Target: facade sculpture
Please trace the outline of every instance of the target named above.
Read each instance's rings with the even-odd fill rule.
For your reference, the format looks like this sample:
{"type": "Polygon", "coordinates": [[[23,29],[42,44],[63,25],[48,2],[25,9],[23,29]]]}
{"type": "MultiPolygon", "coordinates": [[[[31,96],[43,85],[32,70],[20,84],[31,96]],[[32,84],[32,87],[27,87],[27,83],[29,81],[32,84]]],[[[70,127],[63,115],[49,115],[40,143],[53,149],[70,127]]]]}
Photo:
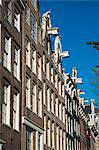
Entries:
{"type": "Polygon", "coordinates": [[[61,55],[62,51],[62,47],[60,39],[60,38],[59,34],[58,36],[56,36],[54,45],[55,49],[55,63],[59,62],[57,61],[61,59],[60,53],[61,55]]]}
{"type": "Polygon", "coordinates": [[[42,34],[42,40],[44,41],[46,33],[48,28],[51,28],[51,22],[50,17],[51,11],[50,10],[48,11],[42,15],[42,31],[43,29],[42,34]]]}

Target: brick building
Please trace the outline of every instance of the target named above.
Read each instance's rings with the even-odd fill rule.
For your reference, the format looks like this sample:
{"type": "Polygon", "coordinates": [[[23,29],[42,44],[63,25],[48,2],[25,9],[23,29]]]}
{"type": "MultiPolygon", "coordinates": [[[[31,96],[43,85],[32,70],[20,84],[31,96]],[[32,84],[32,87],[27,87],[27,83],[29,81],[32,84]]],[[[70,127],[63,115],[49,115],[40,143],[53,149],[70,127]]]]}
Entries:
{"type": "Polygon", "coordinates": [[[21,41],[22,34],[21,17],[21,13],[23,10],[25,6],[25,4],[20,1],[18,2],[3,1],[1,0],[0,3],[0,146],[1,148],[3,143],[3,149],[9,149],[7,150],[16,149],[20,149],[21,141],[21,99],[22,95],[21,94],[22,90],[21,81],[21,50],[22,46],[21,41]]]}
{"type": "Polygon", "coordinates": [[[69,74],[64,74],[62,67],[62,57],[67,57],[69,56],[67,51],[62,52],[62,47],[60,37],[58,33],[59,28],[52,28],[50,15],[50,11],[43,14],[42,19],[42,25],[40,22],[39,2],[35,0],[30,0],[26,1],[22,0],[0,0],[0,145],[3,149],[8,150],[44,150],[80,150],[80,132],[79,109],[79,99],[76,86],[77,80],[76,73],[74,69],[71,79],[69,74]],[[54,46],[52,44],[51,39],[52,35],[54,39],[54,46]],[[54,51],[53,52],[52,47],[54,47],[54,51]]]}

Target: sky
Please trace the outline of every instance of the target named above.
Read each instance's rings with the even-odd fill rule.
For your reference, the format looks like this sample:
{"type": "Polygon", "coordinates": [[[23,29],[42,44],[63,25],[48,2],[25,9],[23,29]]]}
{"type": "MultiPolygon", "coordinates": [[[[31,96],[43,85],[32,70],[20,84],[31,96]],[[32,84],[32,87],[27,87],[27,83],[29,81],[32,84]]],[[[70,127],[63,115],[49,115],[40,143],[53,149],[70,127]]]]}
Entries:
{"type": "Polygon", "coordinates": [[[99,51],[96,50],[90,46],[86,44],[89,41],[99,41],[99,1],[95,0],[96,1],[82,0],[84,1],[77,0],[79,1],[71,0],[40,0],[40,7],[41,15],[50,9],[51,11],[51,18],[52,26],[54,27],[58,27],[59,29],[59,33],[61,36],[62,50],[64,51],[65,50],[69,51],[70,56],[69,58],[65,58],[62,60],[63,66],[64,69],[65,67],[65,73],[69,72],[71,75],[71,71],[72,67],[77,67],[78,73],[78,77],[82,77],[83,79],[83,84],[77,86],[81,89],[81,90],[85,92],[85,96],[84,94],[83,97],[88,100],[95,99],[98,104],[99,104],[99,100],[96,96],[94,92],[92,90],[93,86],[91,84],[91,78],[93,78],[92,72],[92,68],[97,65],[99,65],[99,51]]]}

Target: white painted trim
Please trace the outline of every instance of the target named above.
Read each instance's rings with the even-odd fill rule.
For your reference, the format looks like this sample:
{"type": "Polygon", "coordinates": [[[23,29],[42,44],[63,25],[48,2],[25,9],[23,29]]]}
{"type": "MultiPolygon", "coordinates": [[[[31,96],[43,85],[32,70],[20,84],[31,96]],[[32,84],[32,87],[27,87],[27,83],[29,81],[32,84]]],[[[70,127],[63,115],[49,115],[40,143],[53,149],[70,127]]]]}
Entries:
{"type": "Polygon", "coordinates": [[[40,127],[35,124],[30,120],[24,116],[22,118],[22,123],[26,125],[39,132],[43,134],[44,132],[44,130],[40,128],[40,127]]]}
{"type": "Polygon", "coordinates": [[[6,124],[9,125],[10,125],[10,94],[11,86],[10,84],[7,88],[7,95],[8,93],[7,98],[7,111],[6,114],[7,112],[6,120],[6,124]]]}
{"type": "Polygon", "coordinates": [[[0,5],[2,5],[2,0],[0,0],[0,5]]]}
{"type": "Polygon", "coordinates": [[[7,143],[6,142],[0,139],[0,150],[2,150],[3,144],[7,143]]]}

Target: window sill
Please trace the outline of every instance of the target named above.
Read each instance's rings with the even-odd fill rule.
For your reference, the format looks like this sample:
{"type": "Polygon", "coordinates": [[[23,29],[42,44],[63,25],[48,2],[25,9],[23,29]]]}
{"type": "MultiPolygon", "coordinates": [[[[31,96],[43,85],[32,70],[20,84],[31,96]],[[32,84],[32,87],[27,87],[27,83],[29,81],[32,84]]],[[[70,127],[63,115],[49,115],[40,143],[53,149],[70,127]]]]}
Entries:
{"type": "Polygon", "coordinates": [[[16,129],[13,128],[13,132],[14,131],[18,133],[20,133],[20,131],[16,129]]]}
{"type": "Polygon", "coordinates": [[[5,123],[2,123],[3,126],[9,128],[10,130],[11,127],[12,126],[5,123]]]}

